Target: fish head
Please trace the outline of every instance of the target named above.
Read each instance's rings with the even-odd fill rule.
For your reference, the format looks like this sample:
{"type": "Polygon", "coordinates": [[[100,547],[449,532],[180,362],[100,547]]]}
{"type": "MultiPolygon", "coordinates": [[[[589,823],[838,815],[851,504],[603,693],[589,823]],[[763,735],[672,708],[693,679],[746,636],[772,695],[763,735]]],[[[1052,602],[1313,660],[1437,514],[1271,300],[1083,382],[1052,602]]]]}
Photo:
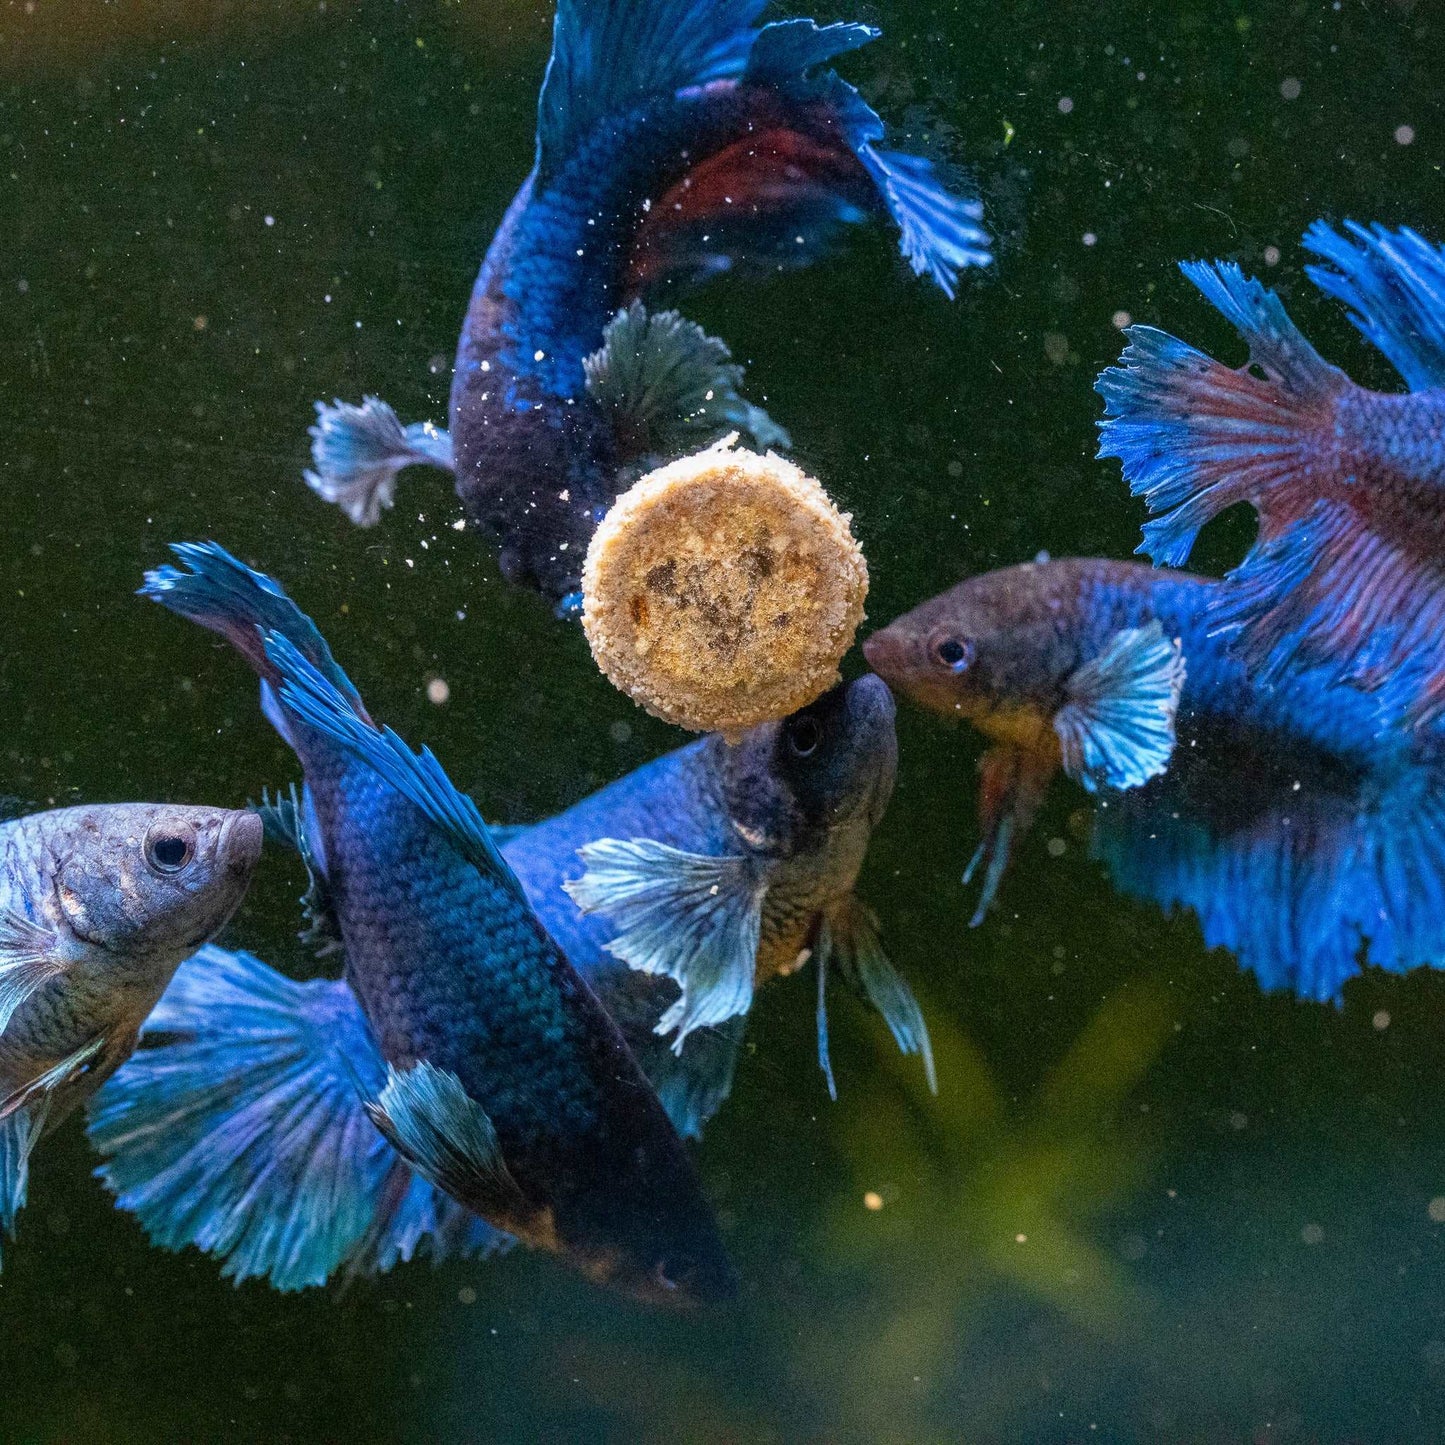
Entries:
{"type": "Polygon", "coordinates": [[[63,810],[53,841],[55,906],[59,922],[78,944],[96,949],[107,964],[125,963],[133,972],[165,982],[173,969],[226,923],[243,898],[261,854],[263,829],[260,817],[252,812],[166,804],[124,804],[63,810]]]}
{"type": "Polygon", "coordinates": [[[1057,585],[1063,576],[1044,562],[983,573],[924,603],[869,637],[863,645],[868,664],[893,688],[923,707],[947,716],[965,718],[988,734],[1014,741],[1028,741],[1022,735],[1045,725],[1058,704],[1062,684],[1079,661],[1068,595],[1057,585]]]}
{"type": "Polygon", "coordinates": [[[765,856],[787,858],[823,845],[831,831],[854,822],[868,832],[879,821],[892,794],[897,766],[894,701],[888,687],[875,675],[837,686],[784,719],[754,727],[736,745],[724,748],[721,763],[723,801],[735,832],[749,850],[765,856]]]}

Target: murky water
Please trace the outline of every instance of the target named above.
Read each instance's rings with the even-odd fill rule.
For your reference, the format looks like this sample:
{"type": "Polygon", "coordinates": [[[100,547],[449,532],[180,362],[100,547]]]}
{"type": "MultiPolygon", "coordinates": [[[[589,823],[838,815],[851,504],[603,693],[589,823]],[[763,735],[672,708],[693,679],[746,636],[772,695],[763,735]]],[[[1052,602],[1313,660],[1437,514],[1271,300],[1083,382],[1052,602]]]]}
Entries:
{"type": "MultiPolygon", "coordinates": [[[[40,1150],[24,1225],[0,1281],[0,1436],[9,1441],[1438,1440],[1445,1432],[1445,976],[1368,977],[1350,984],[1341,1010],[1264,996],[1224,953],[1203,951],[1195,924],[1119,898],[1081,845],[1083,794],[1057,787],[986,925],[970,932],[959,868],[973,841],[975,737],[904,709],[900,784],[861,883],[928,1014],[938,1055],[938,1100],[861,1010],[833,1010],[840,1102],[829,1104],[814,1060],[811,980],[781,982],[760,999],[736,1093],[699,1153],[745,1285],[743,1306],[724,1317],[662,1318],[590,1288],[542,1258],[398,1271],[380,1281],[294,1297],[224,1283],[210,1259],[155,1251],[89,1175],[95,1161],[74,1124],[40,1150]]],[[[355,530],[300,485],[312,400],[379,391],[405,416],[442,416],[460,311],[482,250],[526,167],[551,15],[532,0],[433,5],[36,2],[0,15],[0,381],[4,524],[0,531],[0,790],[34,806],[81,799],[167,798],[235,804],[295,775],[291,755],[258,718],[253,680],[230,654],[131,594],[168,540],[212,536],[280,578],[320,623],[379,717],[435,749],[492,820],[541,817],[677,742],[598,676],[580,633],[502,582],[443,480],[417,475],[381,528],[355,530]]],[[[1303,284],[1298,235],[1318,214],[1442,228],[1441,17],[1413,3],[886,4],[865,6],[886,40],[849,63],[877,108],[973,162],[988,201],[1000,264],[952,305],[905,273],[881,227],[828,265],[759,287],[715,283],[687,311],[730,343],[805,460],[853,514],[875,578],[869,614],[884,621],[969,572],[1049,552],[1128,556],[1142,515],[1112,466],[1093,462],[1094,374],[1119,352],[1116,312],[1161,321],[1233,358],[1232,339],[1172,269],[1181,256],[1234,256],[1278,286],[1315,342],[1365,382],[1391,384],[1339,313],[1303,284]]],[[[296,972],[312,967],[293,937],[300,869],[273,856],[227,937],[296,972]]],[[[1205,561],[1225,566],[1248,537],[1225,526],[1205,561]]]]}

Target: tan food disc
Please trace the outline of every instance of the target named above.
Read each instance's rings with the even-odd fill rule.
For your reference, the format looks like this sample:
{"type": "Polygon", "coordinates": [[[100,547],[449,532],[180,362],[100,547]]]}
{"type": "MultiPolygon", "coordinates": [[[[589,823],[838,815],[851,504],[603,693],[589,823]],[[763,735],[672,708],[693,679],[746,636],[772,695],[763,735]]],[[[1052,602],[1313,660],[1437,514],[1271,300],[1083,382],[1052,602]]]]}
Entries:
{"type": "Polygon", "coordinates": [[[611,681],[653,715],[689,729],[730,733],[785,716],[816,698],[838,679],[838,665],[863,619],[868,580],[865,560],[848,524],[818,483],[784,458],[734,449],[731,436],[705,452],[682,458],[643,477],[619,498],[592,537],[583,573],[583,626],[598,664],[611,681]]]}

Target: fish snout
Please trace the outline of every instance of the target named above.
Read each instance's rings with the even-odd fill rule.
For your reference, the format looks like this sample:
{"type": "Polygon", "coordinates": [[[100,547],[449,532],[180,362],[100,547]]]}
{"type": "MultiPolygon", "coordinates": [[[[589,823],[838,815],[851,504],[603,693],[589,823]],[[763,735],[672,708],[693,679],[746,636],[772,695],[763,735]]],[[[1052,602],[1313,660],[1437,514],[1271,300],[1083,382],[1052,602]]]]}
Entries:
{"type": "Polygon", "coordinates": [[[885,628],[870,635],[862,644],[864,656],[870,668],[886,683],[896,685],[906,668],[908,649],[907,641],[890,628],[885,628]]]}
{"type": "Polygon", "coordinates": [[[238,878],[249,879],[259,862],[262,855],[264,828],[261,817],[256,812],[242,811],[230,815],[222,825],[219,841],[219,850],[228,870],[238,878]]]}

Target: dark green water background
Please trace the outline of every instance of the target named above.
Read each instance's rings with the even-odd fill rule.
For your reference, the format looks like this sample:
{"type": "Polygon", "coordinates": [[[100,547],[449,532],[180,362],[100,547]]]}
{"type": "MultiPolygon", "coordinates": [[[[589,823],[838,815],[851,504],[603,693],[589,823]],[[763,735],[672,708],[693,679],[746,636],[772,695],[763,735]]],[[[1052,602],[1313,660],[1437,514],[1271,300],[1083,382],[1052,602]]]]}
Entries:
{"type": "MultiPolygon", "coordinates": [[[[813,1059],[811,978],[780,982],[761,997],[736,1094],[699,1154],[746,1287],[742,1308],[721,1317],[662,1318],[593,1290],[543,1258],[399,1271],[378,1282],[295,1297],[224,1283],[210,1259],[154,1251],[88,1175],[94,1161],[74,1124],[45,1145],[0,1285],[0,1440],[21,1441],[1407,1441],[1445,1438],[1444,1197],[1445,976],[1357,980],[1340,1011],[1265,996],[1185,920],[1119,900],[1081,847],[1083,795],[1059,786],[986,927],[970,932],[959,870],[973,842],[975,738],[905,711],[900,784],[861,885],[935,1029],[941,1091],[935,1102],[877,1024],[841,998],[833,1011],[841,1101],[830,1106],[813,1059]]],[[[581,635],[503,584],[442,480],[416,473],[379,529],[357,531],[300,485],[312,399],[378,391],[406,417],[443,416],[454,335],[479,256],[531,157],[533,113],[551,17],[536,0],[435,5],[8,0],[0,24],[0,787],[32,804],[149,798],[235,804],[295,775],[291,756],[260,720],[251,675],[229,651],[131,594],[169,540],[212,536],[280,578],[321,624],[376,715],[435,750],[493,820],[520,821],[557,809],[680,740],[618,696],[594,670],[581,635]]],[[[1185,255],[1233,256],[1275,280],[1316,342],[1363,381],[1391,384],[1336,311],[1303,282],[1297,237],[1318,214],[1445,228],[1444,16],[1424,3],[884,3],[853,10],[884,25],[885,40],[849,63],[879,109],[972,162],[987,196],[1000,264],[952,304],[908,275],[881,229],[815,270],[756,288],[716,283],[686,309],[730,342],[810,467],[854,514],[874,575],[870,612],[880,622],[973,571],[1050,552],[1128,555],[1141,517],[1112,466],[1093,462],[1094,375],[1120,348],[1114,313],[1160,321],[1234,358],[1232,338],[1171,268],[1185,255]]],[[[294,940],[298,870],[273,856],[228,935],[285,968],[308,966],[294,940]]],[[[1248,539],[1228,525],[1210,544],[1219,566],[1248,539]]]]}

